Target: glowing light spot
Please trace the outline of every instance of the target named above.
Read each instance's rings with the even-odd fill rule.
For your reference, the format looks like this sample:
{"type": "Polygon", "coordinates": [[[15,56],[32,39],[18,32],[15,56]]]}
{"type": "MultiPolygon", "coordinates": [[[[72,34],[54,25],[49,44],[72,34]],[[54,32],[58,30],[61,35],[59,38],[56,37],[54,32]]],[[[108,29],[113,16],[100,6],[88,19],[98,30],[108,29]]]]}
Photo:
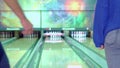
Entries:
{"type": "Polygon", "coordinates": [[[78,10],[82,10],[84,7],[85,6],[82,0],[66,0],[65,4],[65,8],[67,12],[75,16],[79,14],[81,12],[78,10]],[[70,10],[76,10],[74,12],[70,10]]]}
{"type": "Polygon", "coordinates": [[[76,2],[73,2],[70,6],[71,9],[78,10],[80,9],[80,4],[79,3],[75,1],[76,2]]]}

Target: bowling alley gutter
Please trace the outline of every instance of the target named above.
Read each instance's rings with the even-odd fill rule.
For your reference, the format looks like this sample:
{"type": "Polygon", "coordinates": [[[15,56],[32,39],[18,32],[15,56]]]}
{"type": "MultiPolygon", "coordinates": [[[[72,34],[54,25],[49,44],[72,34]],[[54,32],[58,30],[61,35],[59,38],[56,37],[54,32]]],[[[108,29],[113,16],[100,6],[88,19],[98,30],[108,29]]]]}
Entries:
{"type": "Polygon", "coordinates": [[[14,38],[11,38],[7,40],[0,42],[4,45],[13,41],[17,39],[17,37],[12,37],[14,38]]]}
{"type": "Polygon", "coordinates": [[[67,43],[71,44],[79,49],[83,52],[88,56],[95,62],[103,68],[108,68],[107,65],[107,63],[105,59],[94,52],[82,45],[71,38],[66,36],[65,38],[66,42],[69,42],[67,43]],[[76,44],[73,44],[74,43],[76,44]]]}
{"type": "MultiPolygon", "coordinates": [[[[35,53],[40,53],[37,51],[39,51],[41,47],[44,42],[43,43],[43,38],[39,39],[39,40],[35,46],[31,54],[26,62],[23,67],[24,68],[33,68],[35,65],[36,67],[37,68],[38,64],[36,64],[36,60],[34,64],[34,60],[33,57],[37,54],[35,53]]],[[[37,59],[36,57],[35,59],[37,59]]],[[[41,50],[42,50],[42,49],[41,48],[41,50]]],[[[41,55],[40,54],[40,56],[41,56],[41,55]]],[[[39,58],[40,60],[40,57],[39,58]]]]}

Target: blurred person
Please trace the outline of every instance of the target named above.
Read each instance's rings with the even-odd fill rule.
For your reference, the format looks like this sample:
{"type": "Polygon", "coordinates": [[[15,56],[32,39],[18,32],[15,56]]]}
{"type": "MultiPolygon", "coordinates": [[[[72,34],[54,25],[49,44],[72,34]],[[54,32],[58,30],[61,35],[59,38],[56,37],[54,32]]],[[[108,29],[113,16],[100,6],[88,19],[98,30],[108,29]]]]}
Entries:
{"type": "MultiPolygon", "coordinates": [[[[4,1],[12,10],[18,17],[19,18],[24,29],[22,32],[23,34],[28,35],[26,34],[31,34],[33,31],[33,27],[31,23],[29,21],[25,16],[20,6],[19,5],[17,0],[4,0],[4,1]]],[[[9,62],[4,50],[1,43],[0,44],[0,68],[10,68],[9,62]]]]}
{"type": "Polygon", "coordinates": [[[108,68],[120,68],[120,63],[119,65],[120,61],[120,0],[97,0],[95,15],[94,23],[93,32],[93,39],[95,44],[97,48],[104,49],[105,49],[106,58],[108,66],[108,68]]]}

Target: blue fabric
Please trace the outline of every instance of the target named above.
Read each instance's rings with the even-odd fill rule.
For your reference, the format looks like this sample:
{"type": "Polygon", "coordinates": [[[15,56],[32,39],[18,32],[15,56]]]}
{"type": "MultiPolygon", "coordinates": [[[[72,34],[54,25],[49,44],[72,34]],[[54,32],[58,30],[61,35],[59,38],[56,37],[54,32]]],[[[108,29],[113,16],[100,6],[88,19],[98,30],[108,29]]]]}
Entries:
{"type": "Polygon", "coordinates": [[[96,8],[94,21],[93,32],[93,39],[96,46],[97,47],[101,47],[99,46],[104,45],[106,34],[107,36],[107,33],[111,31],[116,29],[120,29],[120,0],[97,0],[96,8]]]}
{"type": "Polygon", "coordinates": [[[0,44],[0,68],[10,68],[8,59],[3,48],[1,42],[0,44]]]}

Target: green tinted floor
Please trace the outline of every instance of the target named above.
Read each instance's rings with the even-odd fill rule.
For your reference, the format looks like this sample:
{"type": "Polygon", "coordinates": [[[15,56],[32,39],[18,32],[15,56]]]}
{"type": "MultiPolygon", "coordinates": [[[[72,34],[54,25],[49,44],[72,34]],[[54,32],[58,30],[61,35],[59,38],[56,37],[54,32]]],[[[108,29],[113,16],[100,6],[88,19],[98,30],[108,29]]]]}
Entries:
{"type": "MultiPolygon", "coordinates": [[[[39,64],[39,68],[89,68],[85,63],[85,62],[81,60],[81,59],[70,47],[65,41],[61,42],[55,43],[46,42],[42,45],[44,46],[42,53],[41,59],[39,64]]],[[[28,39],[26,38],[21,38],[23,39],[18,39],[4,46],[4,48],[8,57],[11,67],[12,68],[14,67],[17,62],[18,62],[28,49],[34,44],[37,39],[37,38],[28,39]]],[[[94,50],[98,53],[99,53],[99,50],[98,52],[96,48],[96,51],[92,40],[93,39],[89,39],[89,37],[87,40],[82,43],[83,44],[94,50]]],[[[101,53],[101,54],[105,55],[102,53],[101,53]]]]}
{"type": "Polygon", "coordinates": [[[39,68],[88,68],[84,61],[81,60],[77,55],[64,40],[63,42],[59,43],[44,43],[44,47],[42,53],[41,60],[40,61],[39,68]]]}
{"type": "Polygon", "coordinates": [[[98,54],[105,58],[105,54],[104,50],[105,49],[101,50],[95,47],[94,43],[92,38],[88,38],[83,42],[81,43],[94,51],[98,54]]]}
{"type": "Polygon", "coordinates": [[[30,47],[34,44],[37,39],[37,38],[28,39],[26,38],[20,38],[22,39],[18,39],[4,46],[4,48],[5,50],[10,63],[11,68],[13,68],[15,65],[21,58],[30,47]]]}

